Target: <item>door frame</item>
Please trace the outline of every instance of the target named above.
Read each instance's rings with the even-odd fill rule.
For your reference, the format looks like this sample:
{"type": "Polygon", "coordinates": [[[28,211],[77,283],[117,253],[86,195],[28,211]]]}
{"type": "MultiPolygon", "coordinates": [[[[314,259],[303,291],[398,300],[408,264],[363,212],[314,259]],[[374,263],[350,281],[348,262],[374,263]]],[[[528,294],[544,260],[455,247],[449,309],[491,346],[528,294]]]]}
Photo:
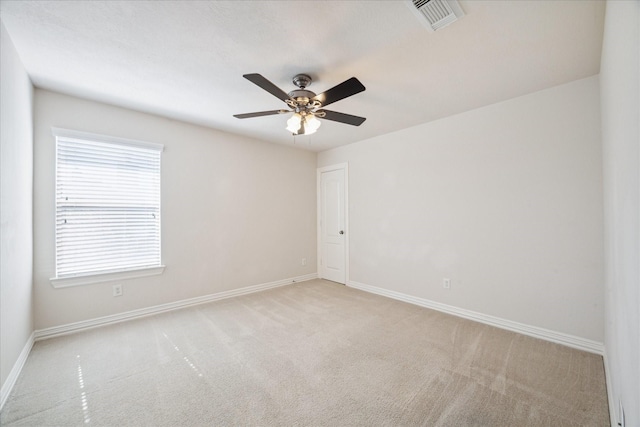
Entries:
{"type": "Polygon", "coordinates": [[[340,163],[338,164],[317,168],[317,265],[318,277],[322,278],[321,260],[322,254],[322,236],[321,231],[322,209],[322,194],[321,181],[322,173],[329,172],[336,170],[344,170],[344,204],[345,238],[344,242],[345,256],[345,286],[349,286],[349,249],[350,231],[349,222],[348,175],[348,163],[340,163]]]}

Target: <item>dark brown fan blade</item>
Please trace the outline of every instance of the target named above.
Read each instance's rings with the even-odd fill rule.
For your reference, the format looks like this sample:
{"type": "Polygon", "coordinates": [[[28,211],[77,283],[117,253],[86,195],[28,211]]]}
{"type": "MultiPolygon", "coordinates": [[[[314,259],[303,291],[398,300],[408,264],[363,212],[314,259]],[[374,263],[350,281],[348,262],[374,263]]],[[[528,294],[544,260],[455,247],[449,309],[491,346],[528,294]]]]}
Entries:
{"type": "Polygon", "coordinates": [[[283,91],[274,84],[261,75],[256,73],[251,74],[246,74],[242,76],[271,94],[284,101],[285,101],[291,98],[283,91]]]}
{"type": "Polygon", "coordinates": [[[362,124],[367,118],[347,114],[328,110],[319,110],[320,112],[324,112],[325,116],[320,118],[326,119],[351,125],[358,126],[362,124]]]}
{"type": "Polygon", "coordinates": [[[326,91],[313,97],[312,100],[316,100],[320,102],[323,107],[363,91],[366,89],[358,79],[353,77],[326,91]]]}
{"type": "Polygon", "coordinates": [[[263,116],[281,114],[290,112],[287,110],[270,110],[272,111],[268,111],[256,112],[252,113],[238,114],[234,115],[234,117],[241,119],[257,117],[263,116]]]}

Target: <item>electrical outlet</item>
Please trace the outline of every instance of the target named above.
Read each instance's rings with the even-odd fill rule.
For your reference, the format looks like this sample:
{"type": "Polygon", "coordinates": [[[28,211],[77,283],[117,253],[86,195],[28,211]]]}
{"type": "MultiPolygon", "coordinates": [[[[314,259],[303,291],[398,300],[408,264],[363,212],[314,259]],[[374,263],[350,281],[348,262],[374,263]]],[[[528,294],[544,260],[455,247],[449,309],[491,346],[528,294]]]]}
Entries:
{"type": "Polygon", "coordinates": [[[113,285],[113,297],[123,296],[123,291],[122,284],[115,284],[117,285],[113,285]]]}
{"type": "Polygon", "coordinates": [[[307,264],[307,260],[306,258],[302,258],[301,263],[302,266],[306,266],[307,264]]]}
{"type": "Polygon", "coordinates": [[[443,278],[443,288],[448,289],[450,289],[451,285],[451,280],[448,278],[443,278]]]}

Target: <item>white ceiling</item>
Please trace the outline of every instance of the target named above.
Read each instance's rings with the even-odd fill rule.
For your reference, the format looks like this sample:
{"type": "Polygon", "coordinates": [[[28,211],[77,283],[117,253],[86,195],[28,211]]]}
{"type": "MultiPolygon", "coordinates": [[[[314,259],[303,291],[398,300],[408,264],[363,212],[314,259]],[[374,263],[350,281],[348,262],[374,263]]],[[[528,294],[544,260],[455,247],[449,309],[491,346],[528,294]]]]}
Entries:
{"type": "Polygon", "coordinates": [[[320,93],[355,75],[366,87],[366,91],[331,105],[331,110],[367,117],[365,124],[355,127],[325,120],[316,135],[297,137],[296,146],[319,151],[402,129],[599,73],[605,4],[600,1],[524,1],[459,1],[467,16],[438,32],[429,33],[403,0],[377,1],[0,1],[0,15],[35,86],[189,122],[276,143],[294,145],[293,137],[285,130],[286,115],[238,120],[232,114],[286,108],[283,102],[241,77],[248,73],[260,73],[287,92],[294,89],[291,78],[302,71],[315,79],[308,89],[320,93]]]}

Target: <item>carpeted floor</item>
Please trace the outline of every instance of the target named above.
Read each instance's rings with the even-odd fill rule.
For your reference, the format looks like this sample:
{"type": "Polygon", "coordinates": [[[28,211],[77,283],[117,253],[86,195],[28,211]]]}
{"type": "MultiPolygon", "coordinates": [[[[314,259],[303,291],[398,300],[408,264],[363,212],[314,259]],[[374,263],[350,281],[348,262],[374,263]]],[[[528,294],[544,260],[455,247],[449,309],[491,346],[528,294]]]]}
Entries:
{"type": "Polygon", "coordinates": [[[609,421],[602,357],[327,282],[315,280],[70,335],[37,342],[0,416],[1,426],[223,426],[228,425],[283,426],[606,426],[609,421]]]}

